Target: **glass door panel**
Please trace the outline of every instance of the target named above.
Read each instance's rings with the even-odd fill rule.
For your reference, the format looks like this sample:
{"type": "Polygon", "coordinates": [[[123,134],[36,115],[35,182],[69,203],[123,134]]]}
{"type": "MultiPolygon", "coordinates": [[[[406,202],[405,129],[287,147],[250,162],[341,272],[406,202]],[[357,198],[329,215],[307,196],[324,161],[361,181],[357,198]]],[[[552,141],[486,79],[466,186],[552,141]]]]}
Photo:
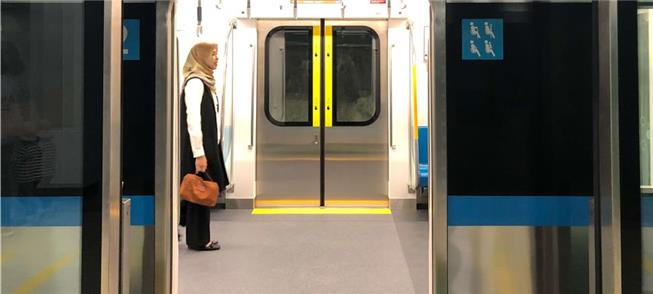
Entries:
{"type": "Polygon", "coordinates": [[[2,73],[2,178],[1,191],[2,221],[2,279],[0,293],[69,293],[98,292],[100,287],[102,216],[102,184],[103,62],[104,2],[3,1],[1,5],[2,73]]]}

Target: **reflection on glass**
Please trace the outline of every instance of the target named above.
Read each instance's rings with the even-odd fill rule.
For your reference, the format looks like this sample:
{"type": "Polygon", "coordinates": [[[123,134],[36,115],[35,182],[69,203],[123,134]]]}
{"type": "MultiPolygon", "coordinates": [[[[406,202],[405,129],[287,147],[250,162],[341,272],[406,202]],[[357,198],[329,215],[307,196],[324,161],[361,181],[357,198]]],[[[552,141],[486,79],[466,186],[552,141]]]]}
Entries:
{"type": "Polygon", "coordinates": [[[653,148],[651,148],[651,117],[653,92],[651,88],[653,75],[653,9],[638,9],[638,49],[639,71],[639,104],[640,112],[639,121],[641,173],[642,199],[642,269],[643,293],[653,293],[653,185],[651,169],[651,163],[653,148]]]}
{"type": "Polygon", "coordinates": [[[367,122],[373,118],[377,110],[377,83],[378,79],[377,70],[377,41],[370,29],[336,28],[334,32],[335,62],[334,67],[335,71],[335,95],[334,99],[336,108],[335,118],[336,123],[367,122]]]}
{"type": "Polygon", "coordinates": [[[82,3],[58,3],[19,1],[19,3],[1,3],[1,44],[2,48],[1,71],[1,133],[2,151],[1,170],[2,218],[2,293],[26,292],[43,293],[79,293],[80,282],[81,222],[83,99],[83,27],[84,12],[82,3]],[[54,265],[57,269],[48,279],[35,284],[34,279],[54,265]]]}
{"type": "Polygon", "coordinates": [[[310,107],[309,102],[310,98],[311,44],[310,30],[289,30],[278,31],[269,36],[267,49],[268,57],[268,64],[267,85],[268,89],[267,100],[268,113],[274,121],[281,123],[308,123],[310,119],[309,113],[310,107]]]}

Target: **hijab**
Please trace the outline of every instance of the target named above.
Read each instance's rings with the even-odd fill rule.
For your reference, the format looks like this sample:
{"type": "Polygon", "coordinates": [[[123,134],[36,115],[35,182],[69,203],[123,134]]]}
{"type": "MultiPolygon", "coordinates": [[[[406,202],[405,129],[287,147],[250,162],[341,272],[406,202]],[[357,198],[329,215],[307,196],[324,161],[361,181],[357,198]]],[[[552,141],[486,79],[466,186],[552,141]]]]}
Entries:
{"type": "Polygon", "coordinates": [[[216,90],[215,85],[215,79],[210,65],[211,61],[211,56],[212,50],[216,50],[217,55],[217,43],[212,43],[200,42],[193,46],[189,53],[183,68],[184,84],[193,78],[199,78],[208,86],[214,94],[216,90]]]}

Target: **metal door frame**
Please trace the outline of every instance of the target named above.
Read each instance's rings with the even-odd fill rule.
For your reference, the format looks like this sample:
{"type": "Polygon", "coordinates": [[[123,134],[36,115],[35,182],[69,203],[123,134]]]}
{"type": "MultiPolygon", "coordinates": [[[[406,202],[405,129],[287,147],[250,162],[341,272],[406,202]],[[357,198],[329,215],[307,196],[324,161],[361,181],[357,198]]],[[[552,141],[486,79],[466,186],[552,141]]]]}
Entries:
{"type": "MultiPolygon", "coordinates": [[[[177,179],[178,161],[173,152],[178,149],[174,144],[178,139],[178,129],[174,127],[178,119],[174,114],[179,105],[174,98],[177,86],[174,82],[176,66],[173,57],[177,50],[172,46],[174,38],[174,0],[162,0],[156,2],[156,12],[157,24],[156,41],[155,130],[155,251],[155,275],[154,279],[155,293],[176,293],[176,239],[171,237],[176,235],[178,188],[177,179]]],[[[129,264],[124,264],[120,258],[122,253],[120,248],[121,230],[121,147],[121,100],[122,26],[122,0],[106,0],[104,6],[104,51],[104,110],[103,133],[102,236],[102,252],[101,293],[124,293],[124,285],[122,292],[120,281],[122,268],[129,270],[129,264]]]]}
{"type": "Polygon", "coordinates": [[[120,284],[120,229],[121,167],[121,74],[122,52],[122,0],[106,0],[104,4],[104,23],[103,100],[102,187],[102,227],[101,272],[100,289],[101,293],[118,293],[120,284]]]}
{"type": "Polygon", "coordinates": [[[155,63],[155,150],[154,198],[155,203],[154,286],[154,293],[177,293],[178,269],[178,254],[177,237],[178,210],[179,196],[178,192],[179,184],[179,115],[179,102],[176,98],[177,88],[177,71],[175,39],[174,18],[175,0],[158,0],[156,4],[156,33],[155,46],[156,50],[155,63]]]}
{"type": "Polygon", "coordinates": [[[428,100],[428,124],[429,138],[428,151],[429,157],[428,164],[429,176],[428,180],[429,186],[428,192],[429,228],[429,293],[436,293],[441,294],[448,293],[448,239],[447,166],[447,145],[446,140],[447,136],[446,85],[446,0],[430,0],[430,36],[428,68],[429,89],[428,100]]]}

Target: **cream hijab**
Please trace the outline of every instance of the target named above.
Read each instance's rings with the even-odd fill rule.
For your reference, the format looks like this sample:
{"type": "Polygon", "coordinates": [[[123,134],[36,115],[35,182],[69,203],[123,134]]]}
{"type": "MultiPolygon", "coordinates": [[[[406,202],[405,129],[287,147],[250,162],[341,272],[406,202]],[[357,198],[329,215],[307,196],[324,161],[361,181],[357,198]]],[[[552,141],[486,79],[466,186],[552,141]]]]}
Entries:
{"type": "Polygon", "coordinates": [[[184,84],[193,78],[199,78],[208,86],[214,94],[216,90],[215,85],[215,80],[213,75],[213,71],[210,67],[212,50],[216,50],[217,55],[217,43],[212,43],[200,42],[193,46],[189,53],[183,68],[184,84]]]}

